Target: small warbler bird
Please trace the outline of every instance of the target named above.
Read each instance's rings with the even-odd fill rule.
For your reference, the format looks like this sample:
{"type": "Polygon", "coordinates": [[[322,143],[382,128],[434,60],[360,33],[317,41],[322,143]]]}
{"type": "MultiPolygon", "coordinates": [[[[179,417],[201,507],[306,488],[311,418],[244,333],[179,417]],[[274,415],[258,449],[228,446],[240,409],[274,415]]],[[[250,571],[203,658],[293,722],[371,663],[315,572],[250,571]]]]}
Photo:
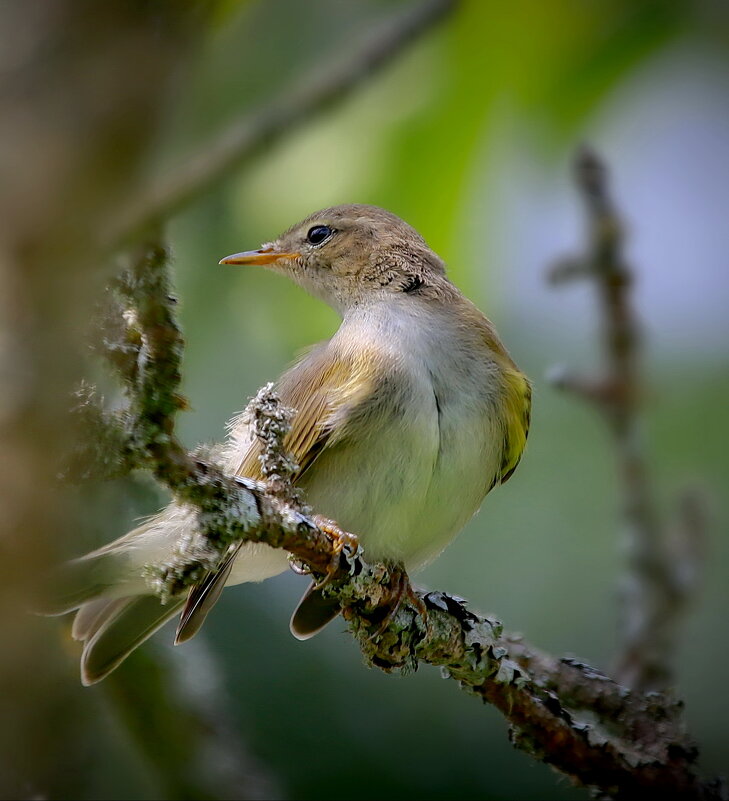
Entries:
{"type": "MultiPolygon", "coordinates": [[[[295,480],[312,509],[358,537],[369,561],[390,560],[413,572],[435,558],[473,515],[490,489],[511,477],[525,448],[530,418],[531,384],[515,365],[488,319],[447,279],[444,264],[413,228],[388,211],[366,205],[345,205],[318,211],[259,249],[227,256],[221,264],[263,266],[286,276],[334,308],[343,319],[334,337],[314,347],[280,377],[275,387],[283,404],[296,411],[285,444],[299,468],[295,480]]],[[[64,587],[54,609],[57,614],[77,609],[72,636],[84,642],[80,675],[87,686],[101,679],[169,619],[182,611],[176,643],[195,635],[225,585],[264,580],[288,568],[287,553],[262,544],[234,544],[222,563],[185,597],[176,597],[163,605],[144,580],[145,566],[167,562],[181,538],[195,526],[195,509],[173,502],[162,512],[122,538],[66,565],[64,587]]],[[[261,478],[260,445],[246,416],[232,420],[222,459],[224,469],[235,475],[261,478]]],[[[339,609],[312,585],[295,611],[290,624],[294,636],[306,640],[335,617],[339,609]]]]}

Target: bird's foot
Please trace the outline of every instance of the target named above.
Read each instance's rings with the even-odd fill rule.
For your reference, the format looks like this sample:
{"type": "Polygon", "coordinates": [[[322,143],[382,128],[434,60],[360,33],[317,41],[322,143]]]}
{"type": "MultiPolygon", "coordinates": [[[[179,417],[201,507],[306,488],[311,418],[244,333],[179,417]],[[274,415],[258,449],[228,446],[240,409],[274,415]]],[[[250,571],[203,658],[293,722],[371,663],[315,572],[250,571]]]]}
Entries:
{"type": "Polygon", "coordinates": [[[359,541],[356,536],[343,530],[333,521],[320,515],[314,515],[313,519],[319,529],[325,533],[333,540],[333,552],[325,576],[315,584],[314,589],[318,590],[325,586],[334,578],[340,567],[340,554],[347,548],[350,557],[356,556],[360,549],[359,541]]]}
{"type": "Polygon", "coordinates": [[[389,608],[385,618],[369,640],[375,640],[387,629],[401,607],[404,601],[411,603],[416,609],[425,623],[427,635],[431,634],[431,626],[427,608],[423,600],[412,586],[404,567],[398,565],[390,568],[392,578],[390,598],[388,602],[389,608]]]}

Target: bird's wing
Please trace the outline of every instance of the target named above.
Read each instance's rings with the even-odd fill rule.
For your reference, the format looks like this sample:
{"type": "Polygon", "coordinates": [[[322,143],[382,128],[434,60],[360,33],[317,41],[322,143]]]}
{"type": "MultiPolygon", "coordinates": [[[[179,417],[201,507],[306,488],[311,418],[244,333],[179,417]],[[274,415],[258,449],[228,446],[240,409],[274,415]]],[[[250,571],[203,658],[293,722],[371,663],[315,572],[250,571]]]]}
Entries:
{"type": "Polygon", "coordinates": [[[504,372],[506,389],[505,396],[505,422],[504,441],[499,481],[503,484],[510,478],[518,465],[525,447],[530,425],[531,409],[531,386],[527,378],[516,368],[507,368],[504,372]]]}
{"type": "MultiPolygon", "coordinates": [[[[375,389],[372,366],[373,355],[360,349],[356,355],[336,350],[328,343],[315,350],[285,373],[277,384],[276,389],[283,405],[296,411],[284,445],[298,465],[296,480],[310,467],[325,448],[345,438],[352,411],[367,401],[375,389]]],[[[198,631],[208,613],[218,599],[228,577],[237,552],[236,548],[217,569],[207,574],[201,582],[191,589],[178,628],[176,641],[181,642],[190,638],[198,631]]],[[[259,456],[262,451],[261,443],[254,439],[242,456],[236,474],[253,478],[262,478],[259,456]]]]}
{"type": "Polygon", "coordinates": [[[176,633],[175,640],[176,645],[191,639],[199,630],[206,618],[208,613],[217,602],[229,576],[242,543],[240,542],[233,546],[223,562],[213,571],[208,572],[201,582],[192,587],[182,612],[176,633]]]}
{"type": "MultiPolygon", "coordinates": [[[[375,386],[374,355],[362,351],[354,355],[325,346],[313,352],[305,359],[284,374],[277,387],[282,404],[295,410],[290,431],[284,441],[285,447],[299,467],[296,479],[308,470],[324,449],[346,438],[353,411],[361,406],[374,394],[375,386]]],[[[247,457],[241,471],[249,465],[247,457]]]]}

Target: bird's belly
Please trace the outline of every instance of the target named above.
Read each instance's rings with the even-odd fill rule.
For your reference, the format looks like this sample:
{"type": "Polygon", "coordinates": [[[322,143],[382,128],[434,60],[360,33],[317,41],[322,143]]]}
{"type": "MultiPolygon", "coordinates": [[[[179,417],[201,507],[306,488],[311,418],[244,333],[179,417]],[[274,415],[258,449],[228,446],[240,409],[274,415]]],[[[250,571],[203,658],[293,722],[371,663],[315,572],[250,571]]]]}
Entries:
{"type": "Polygon", "coordinates": [[[456,427],[441,424],[441,443],[437,464],[425,500],[412,526],[413,531],[404,560],[410,571],[422,568],[435,558],[454,538],[478,509],[496,474],[500,458],[497,445],[498,440],[492,431],[490,422],[485,416],[471,419],[462,419],[456,427]]]}
{"type": "Polygon", "coordinates": [[[456,429],[444,428],[434,401],[413,415],[411,407],[407,420],[396,418],[381,428],[367,442],[344,442],[325,451],[302,481],[307,500],[316,511],[335,520],[341,526],[359,537],[367,560],[400,560],[411,570],[422,567],[440,553],[478,508],[495,471],[496,458],[490,433],[486,430],[484,417],[460,423],[456,429]]]}

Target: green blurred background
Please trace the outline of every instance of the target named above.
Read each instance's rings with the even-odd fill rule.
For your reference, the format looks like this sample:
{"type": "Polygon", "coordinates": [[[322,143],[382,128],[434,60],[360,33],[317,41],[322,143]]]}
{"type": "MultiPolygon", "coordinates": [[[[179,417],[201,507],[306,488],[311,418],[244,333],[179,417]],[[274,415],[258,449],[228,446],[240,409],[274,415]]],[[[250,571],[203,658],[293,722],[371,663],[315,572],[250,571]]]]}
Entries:
{"type": "MultiPolygon", "coordinates": [[[[277,143],[173,218],[169,228],[187,347],[184,389],[193,409],[179,419],[186,444],[221,439],[225,423],[261,384],[276,377],[298,351],[336,330],[336,315],[296,287],[264,271],[216,266],[227,253],[256,247],[316,208],[343,202],[375,203],[412,223],[449,265],[451,278],[493,319],[516,360],[535,382],[534,415],[528,450],[513,480],[493,494],[457,540],[415,583],[456,593],[551,652],[571,653],[606,669],[616,646],[616,586],[622,567],[617,531],[617,486],[609,437],[593,411],[553,390],[543,376],[555,362],[592,372],[598,369],[597,306],[589,285],[552,290],[543,278],[550,262],[584,245],[582,209],[571,181],[571,157],[578,143],[588,140],[611,165],[616,198],[629,224],[628,255],[639,276],[635,298],[646,332],[646,438],[663,513],[670,515],[676,491],[690,483],[707,495],[712,517],[701,591],[680,635],[676,677],[706,774],[729,771],[729,691],[726,684],[729,553],[727,502],[729,252],[728,19],[725,3],[537,0],[506,3],[472,0],[352,96],[277,143]]],[[[428,668],[404,679],[367,669],[341,622],[306,644],[293,640],[286,624],[306,580],[292,574],[226,592],[198,640],[173,651],[166,628],[107,681],[87,690],[77,685],[77,649],[57,620],[43,621],[50,642],[66,653],[47,683],[60,686],[56,720],[37,721],[56,764],[40,790],[53,798],[236,797],[243,772],[251,797],[307,799],[587,798],[587,794],[510,747],[504,720],[428,668]]],[[[233,2],[220,3],[193,64],[178,80],[148,170],[165,173],[243,109],[253,109],[319,63],[351,46],[371,25],[406,4],[368,0],[233,2]]],[[[89,521],[69,550],[77,553],[118,536],[164,501],[147,479],[81,490],[89,521]]]]}

